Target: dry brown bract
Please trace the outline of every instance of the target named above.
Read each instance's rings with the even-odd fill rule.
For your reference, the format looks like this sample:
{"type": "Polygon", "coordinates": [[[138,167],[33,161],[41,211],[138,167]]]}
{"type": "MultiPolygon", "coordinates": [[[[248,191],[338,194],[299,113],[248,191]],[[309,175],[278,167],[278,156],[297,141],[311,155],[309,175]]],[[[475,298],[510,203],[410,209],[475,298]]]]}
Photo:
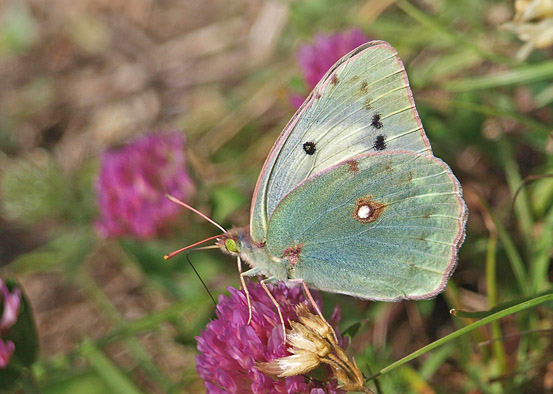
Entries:
{"type": "Polygon", "coordinates": [[[261,372],[279,377],[286,377],[306,374],[313,370],[321,364],[326,364],[331,367],[335,376],[343,384],[339,387],[346,391],[354,391],[374,394],[371,390],[364,386],[364,378],[354,359],[349,359],[345,352],[338,344],[334,338],[331,327],[319,316],[310,313],[306,306],[302,304],[295,309],[300,322],[290,321],[291,328],[286,335],[289,345],[288,350],[292,355],[273,360],[266,363],[260,363],[256,366],[261,372]]]}
{"type": "Polygon", "coordinates": [[[553,0],[516,0],[515,5],[515,14],[512,21],[501,26],[505,29],[516,33],[521,40],[526,42],[516,55],[519,60],[523,60],[529,55],[533,48],[543,49],[553,45],[553,0]]]}

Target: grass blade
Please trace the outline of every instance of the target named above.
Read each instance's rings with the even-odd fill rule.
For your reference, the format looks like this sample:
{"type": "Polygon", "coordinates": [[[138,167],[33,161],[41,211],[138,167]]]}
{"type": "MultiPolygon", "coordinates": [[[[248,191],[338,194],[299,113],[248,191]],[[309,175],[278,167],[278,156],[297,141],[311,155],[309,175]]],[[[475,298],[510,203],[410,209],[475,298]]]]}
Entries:
{"type": "Polygon", "coordinates": [[[485,325],[509,315],[533,308],[548,301],[553,301],[553,294],[548,294],[546,295],[540,296],[495,313],[471,324],[435,341],[412,353],[382,369],[377,373],[367,379],[370,380],[397,368],[418,357],[448,342],[485,325]]]}

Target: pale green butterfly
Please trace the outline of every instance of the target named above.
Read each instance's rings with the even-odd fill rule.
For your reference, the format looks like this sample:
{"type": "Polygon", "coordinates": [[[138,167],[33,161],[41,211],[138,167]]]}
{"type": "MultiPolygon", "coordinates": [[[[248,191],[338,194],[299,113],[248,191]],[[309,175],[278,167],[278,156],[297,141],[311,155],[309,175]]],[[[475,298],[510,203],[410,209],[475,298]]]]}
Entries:
{"type": "Polygon", "coordinates": [[[219,237],[217,245],[225,251],[246,261],[253,268],[240,276],[248,276],[261,274],[278,281],[298,281],[311,288],[368,299],[388,301],[431,298],[443,290],[456,265],[458,248],[464,240],[467,212],[459,182],[445,163],[433,155],[415,106],[404,67],[395,50],[387,42],[373,41],[359,47],[342,58],[329,70],[290,121],[274,145],[263,167],[254,192],[249,227],[232,229],[219,237]]]}

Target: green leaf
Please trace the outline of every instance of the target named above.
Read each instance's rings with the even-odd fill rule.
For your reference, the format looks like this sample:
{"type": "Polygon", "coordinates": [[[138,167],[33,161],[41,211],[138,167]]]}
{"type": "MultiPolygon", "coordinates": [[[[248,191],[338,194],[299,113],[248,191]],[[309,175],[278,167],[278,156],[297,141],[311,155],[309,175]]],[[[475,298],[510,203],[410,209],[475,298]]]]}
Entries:
{"type": "Polygon", "coordinates": [[[362,320],[351,325],[342,332],[343,337],[344,336],[348,336],[353,338],[357,333],[361,327],[361,326],[365,324],[367,322],[364,320],[362,320]]]}

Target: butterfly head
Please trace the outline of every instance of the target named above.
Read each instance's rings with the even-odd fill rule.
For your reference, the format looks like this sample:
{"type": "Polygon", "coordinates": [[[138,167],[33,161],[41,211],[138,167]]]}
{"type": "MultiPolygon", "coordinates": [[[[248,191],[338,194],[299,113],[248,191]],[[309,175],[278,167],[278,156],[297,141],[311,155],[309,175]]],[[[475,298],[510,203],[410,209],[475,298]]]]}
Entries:
{"type": "Polygon", "coordinates": [[[250,234],[249,227],[244,227],[240,228],[234,228],[226,232],[217,238],[216,244],[223,252],[231,255],[244,257],[244,255],[254,250],[258,251],[264,249],[265,243],[263,242],[259,243],[252,240],[250,234]]]}
{"type": "Polygon", "coordinates": [[[231,231],[225,233],[217,239],[216,245],[224,252],[233,256],[237,256],[240,255],[241,249],[241,243],[239,238],[239,234],[238,234],[231,230],[231,231]]]}

